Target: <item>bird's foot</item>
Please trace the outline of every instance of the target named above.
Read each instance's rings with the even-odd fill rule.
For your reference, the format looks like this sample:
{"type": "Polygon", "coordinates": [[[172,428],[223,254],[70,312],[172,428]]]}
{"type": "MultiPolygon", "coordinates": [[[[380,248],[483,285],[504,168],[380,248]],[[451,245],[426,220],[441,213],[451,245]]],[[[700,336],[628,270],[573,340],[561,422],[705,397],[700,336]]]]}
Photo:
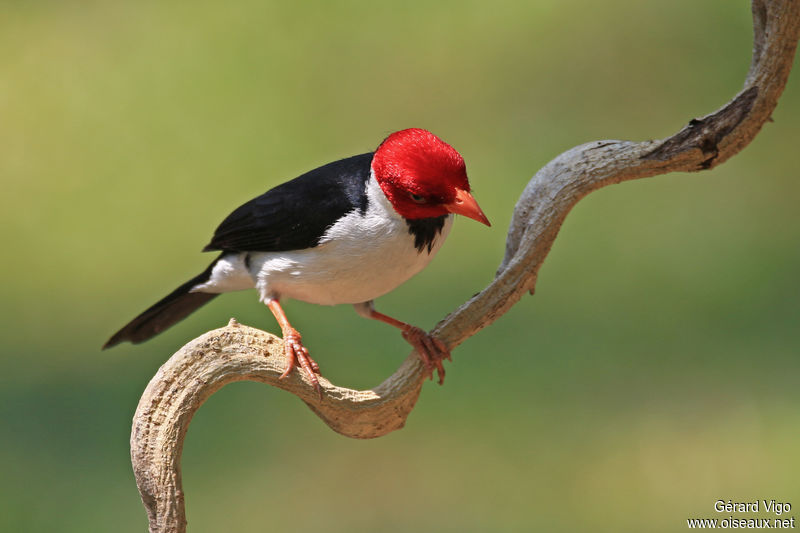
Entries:
{"type": "Polygon", "coordinates": [[[299,365],[305,372],[321,399],[322,394],[317,375],[320,371],[319,365],[310,357],[307,348],[302,344],[300,335],[296,330],[284,331],[284,346],[288,364],[286,369],[280,377],[280,379],[284,379],[299,365]]]}
{"type": "Polygon", "coordinates": [[[424,331],[420,328],[413,326],[409,326],[402,331],[403,338],[412,345],[416,350],[425,366],[431,380],[433,379],[433,370],[436,369],[438,376],[438,381],[440,385],[444,383],[445,371],[442,362],[445,359],[451,360],[450,352],[444,342],[437,338],[432,336],[424,331]]]}

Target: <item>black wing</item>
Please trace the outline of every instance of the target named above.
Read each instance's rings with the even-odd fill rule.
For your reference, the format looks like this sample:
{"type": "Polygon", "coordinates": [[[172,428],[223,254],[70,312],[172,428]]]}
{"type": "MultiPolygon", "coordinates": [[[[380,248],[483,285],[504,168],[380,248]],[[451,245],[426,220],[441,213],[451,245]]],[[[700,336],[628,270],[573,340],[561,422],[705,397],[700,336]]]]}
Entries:
{"type": "Polygon", "coordinates": [[[335,221],[354,209],[366,210],[366,184],[369,177],[373,152],[340,160],[320,167],[276,187],[236,209],[219,226],[210,242],[203,251],[221,250],[228,251],[286,251],[315,247],[325,232],[335,221]]]}

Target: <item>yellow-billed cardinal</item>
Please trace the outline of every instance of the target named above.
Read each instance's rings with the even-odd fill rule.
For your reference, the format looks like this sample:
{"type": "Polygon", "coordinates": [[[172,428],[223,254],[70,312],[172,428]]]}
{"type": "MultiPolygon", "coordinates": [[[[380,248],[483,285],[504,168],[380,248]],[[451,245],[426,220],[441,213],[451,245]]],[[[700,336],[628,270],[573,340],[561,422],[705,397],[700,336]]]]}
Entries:
{"type": "Polygon", "coordinates": [[[444,371],[441,360],[450,356],[445,344],[420,329],[375,311],[372,300],[395,289],[425,267],[440,248],[450,230],[454,213],[490,225],[471,193],[464,162],[457,150],[424,129],[408,129],[392,133],[375,151],[327,164],[274,188],[236,209],[223,221],[204,250],[223,252],[202,272],[142,313],[110,338],[103,349],[125,341],[141,343],[173,325],[222,292],[255,288],[281,326],[289,365],[281,377],[287,376],[298,363],[305,371],[319,393],[319,366],[310,358],[298,332],[291,326],[279,302],[284,297],[322,305],[353,304],[359,315],[384,322],[400,329],[404,338],[417,350],[431,375],[435,366],[442,384],[444,371]]]}

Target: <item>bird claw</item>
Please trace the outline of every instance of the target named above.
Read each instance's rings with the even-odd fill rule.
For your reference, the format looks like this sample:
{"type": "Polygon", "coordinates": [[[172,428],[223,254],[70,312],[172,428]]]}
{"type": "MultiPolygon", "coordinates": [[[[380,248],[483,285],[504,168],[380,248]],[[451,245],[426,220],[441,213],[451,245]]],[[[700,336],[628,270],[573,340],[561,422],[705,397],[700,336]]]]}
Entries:
{"type": "Polygon", "coordinates": [[[403,330],[402,334],[405,340],[411,344],[416,350],[425,366],[430,379],[433,380],[433,370],[436,369],[438,376],[438,383],[443,385],[445,374],[445,370],[442,363],[443,359],[452,360],[451,355],[449,350],[443,341],[427,333],[420,328],[410,325],[407,329],[403,330]]]}
{"type": "Polygon", "coordinates": [[[295,330],[284,333],[284,345],[286,357],[288,362],[287,367],[279,379],[284,379],[299,365],[305,372],[320,398],[322,398],[322,391],[317,376],[320,371],[319,365],[310,357],[307,348],[302,344],[300,334],[295,330]]]}

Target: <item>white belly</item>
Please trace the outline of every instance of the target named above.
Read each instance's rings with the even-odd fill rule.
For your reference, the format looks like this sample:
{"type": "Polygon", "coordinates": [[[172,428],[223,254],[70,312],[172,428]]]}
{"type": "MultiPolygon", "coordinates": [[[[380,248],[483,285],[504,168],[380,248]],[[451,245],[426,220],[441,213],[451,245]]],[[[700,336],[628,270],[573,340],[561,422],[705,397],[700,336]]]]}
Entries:
{"type": "Polygon", "coordinates": [[[426,267],[442,245],[452,226],[453,215],[447,216],[441,233],[437,234],[429,250],[426,245],[420,252],[415,246],[415,240],[405,220],[395,212],[373,178],[368,182],[367,191],[370,200],[366,212],[362,214],[357,210],[348,214],[327,230],[319,245],[313,248],[283,252],[256,252],[229,254],[218,261],[208,282],[193,289],[205,292],[225,292],[255,287],[259,291],[261,300],[289,298],[322,305],[352,304],[370,301],[391,291],[426,267]]]}
{"type": "Polygon", "coordinates": [[[414,247],[414,236],[409,233],[407,224],[400,218],[365,221],[359,213],[351,213],[326,233],[327,241],[314,248],[291,252],[250,254],[251,271],[255,269],[256,285],[263,300],[272,298],[279,299],[283,297],[324,305],[347,304],[366,302],[389,292],[422,270],[438,251],[452,225],[452,216],[447,218],[441,234],[437,236],[430,251],[426,247],[420,252],[414,247]]]}

